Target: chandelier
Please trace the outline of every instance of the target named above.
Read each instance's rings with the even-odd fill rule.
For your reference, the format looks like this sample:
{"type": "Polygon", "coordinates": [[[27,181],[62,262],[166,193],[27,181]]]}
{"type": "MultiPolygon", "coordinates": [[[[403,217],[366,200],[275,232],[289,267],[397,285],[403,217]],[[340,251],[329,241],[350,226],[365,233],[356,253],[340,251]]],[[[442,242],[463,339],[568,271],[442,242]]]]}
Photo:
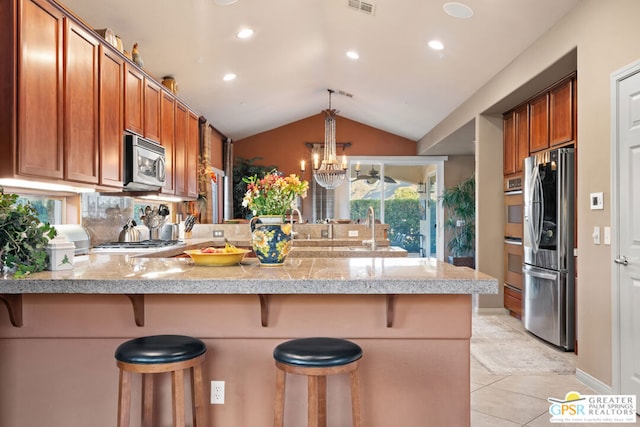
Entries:
{"type": "Polygon", "coordinates": [[[329,98],[329,108],[324,110],[325,116],[325,129],[324,156],[321,162],[317,153],[313,157],[313,171],[314,178],[319,185],[327,189],[335,189],[346,181],[346,174],[347,164],[345,155],[339,164],[336,153],[336,116],[337,110],[331,108],[331,96],[334,91],[328,88],[329,98]]]}

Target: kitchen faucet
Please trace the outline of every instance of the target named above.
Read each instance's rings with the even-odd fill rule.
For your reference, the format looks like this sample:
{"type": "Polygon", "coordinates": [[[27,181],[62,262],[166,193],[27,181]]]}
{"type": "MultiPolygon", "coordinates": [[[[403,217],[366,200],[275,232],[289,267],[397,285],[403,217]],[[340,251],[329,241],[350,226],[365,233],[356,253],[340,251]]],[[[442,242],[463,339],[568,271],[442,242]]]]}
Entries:
{"type": "Polygon", "coordinates": [[[373,207],[369,205],[367,212],[366,221],[368,226],[371,230],[371,240],[364,240],[363,243],[365,245],[370,245],[372,251],[377,250],[377,246],[375,230],[375,212],[373,207]]]}
{"type": "Polygon", "coordinates": [[[294,237],[299,233],[293,231],[293,226],[294,216],[297,212],[298,218],[298,223],[302,225],[303,219],[301,213],[298,208],[295,208],[291,210],[290,216],[291,232],[292,238],[296,238],[294,237]]]}

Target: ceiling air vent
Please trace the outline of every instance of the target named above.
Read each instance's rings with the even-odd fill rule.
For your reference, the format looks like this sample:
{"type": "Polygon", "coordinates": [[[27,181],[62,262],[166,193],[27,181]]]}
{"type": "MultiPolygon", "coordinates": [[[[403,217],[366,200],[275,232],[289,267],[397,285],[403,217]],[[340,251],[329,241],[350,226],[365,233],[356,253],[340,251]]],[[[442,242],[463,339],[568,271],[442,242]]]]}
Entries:
{"type": "Polygon", "coordinates": [[[374,15],[375,11],[375,5],[372,3],[367,2],[359,0],[348,0],[348,6],[353,9],[363,12],[370,15],[374,15]]]}

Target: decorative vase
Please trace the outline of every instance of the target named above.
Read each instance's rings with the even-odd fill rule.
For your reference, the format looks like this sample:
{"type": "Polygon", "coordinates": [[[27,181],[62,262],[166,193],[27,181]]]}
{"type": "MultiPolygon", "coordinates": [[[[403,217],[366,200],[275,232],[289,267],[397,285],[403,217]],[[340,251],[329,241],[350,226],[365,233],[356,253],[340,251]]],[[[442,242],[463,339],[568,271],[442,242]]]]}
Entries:
{"type": "Polygon", "coordinates": [[[252,218],[250,223],[252,234],[252,247],[259,261],[262,266],[282,266],[291,248],[291,225],[284,223],[284,219],[282,215],[267,215],[252,218]]]}

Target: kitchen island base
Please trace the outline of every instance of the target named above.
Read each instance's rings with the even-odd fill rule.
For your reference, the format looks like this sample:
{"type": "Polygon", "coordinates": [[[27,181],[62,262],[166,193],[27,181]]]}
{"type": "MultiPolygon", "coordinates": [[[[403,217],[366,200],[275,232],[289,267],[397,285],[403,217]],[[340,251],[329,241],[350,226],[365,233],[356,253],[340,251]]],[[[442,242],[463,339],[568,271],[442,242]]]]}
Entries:
{"type": "MultiPolygon", "coordinates": [[[[183,334],[201,338],[207,346],[208,356],[204,366],[204,382],[225,381],[225,404],[207,406],[207,417],[211,426],[265,427],[273,425],[275,373],[272,351],[283,340],[313,336],[342,337],[353,341],[362,347],[366,356],[360,364],[363,424],[369,427],[387,427],[470,426],[470,376],[471,294],[395,295],[394,327],[387,328],[386,295],[269,295],[269,326],[261,326],[259,304],[255,295],[164,295],[150,294],[145,296],[145,326],[140,328],[132,321],[131,303],[121,295],[95,294],[24,294],[23,299],[24,324],[21,328],[12,327],[7,310],[0,310],[0,377],[3,385],[0,392],[0,425],[63,427],[75,426],[112,427],[116,421],[118,377],[113,354],[120,342],[142,335],[183,334]]],[[[348,378],[330,377],[327,386],[328,425],[349,425],[351,418],[348,378]]],[[[306,380],[291,375],[287,380],[285,425],[301,426],[306,424],[306,380]]],[[[163,418],[170,415],[170,400],[158,404],[163,418]]],[[[171,386],[168,377],[156,383],[163,392],[171,386]]],[[[141,407],[134,400],[132,408],[141,407]]]]}

